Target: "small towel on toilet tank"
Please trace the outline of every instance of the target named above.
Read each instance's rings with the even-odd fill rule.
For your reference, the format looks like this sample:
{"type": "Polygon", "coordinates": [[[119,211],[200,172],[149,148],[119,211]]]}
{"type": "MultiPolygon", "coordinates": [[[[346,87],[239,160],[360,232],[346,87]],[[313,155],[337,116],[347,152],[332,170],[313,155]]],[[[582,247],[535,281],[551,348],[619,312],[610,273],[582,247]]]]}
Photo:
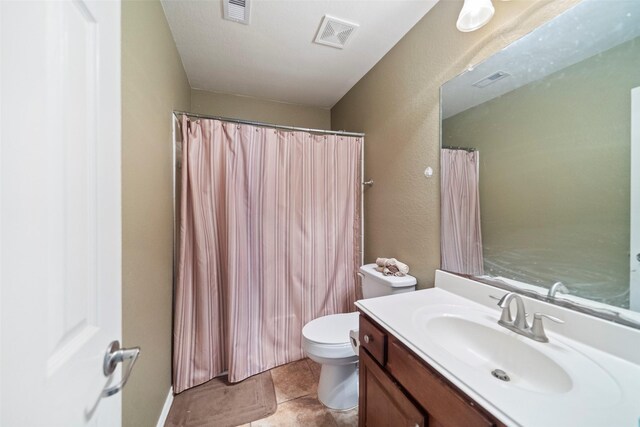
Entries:
{"type": "Polygon", "coordinates": [[[402,277],[409,273],[409,269],[408,265],[403,263],[399,261],[394,258],[377,258],[376,261],[377,266],[376,270],[387,276],[391,276],[402,277]]]}

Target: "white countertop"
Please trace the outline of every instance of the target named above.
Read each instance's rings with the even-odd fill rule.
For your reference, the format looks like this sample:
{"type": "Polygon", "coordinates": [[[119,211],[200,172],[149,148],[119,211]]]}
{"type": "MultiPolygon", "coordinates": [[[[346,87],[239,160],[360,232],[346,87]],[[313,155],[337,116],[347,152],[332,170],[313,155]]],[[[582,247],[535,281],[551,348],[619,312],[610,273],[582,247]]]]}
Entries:
{"type": "Polygon", "coordinates": [[[357,307],[386,329],[420,357],[505,424],[528,426],[595,426],[623,426],[636,427],[640,425],[640,366],[637,359],[625,356],[640,353],[640,331],[534,300],[523,298],[528,312],[537,311],[552,314],[565,320],[565,326],[546,328],[550,343],[540,343],[514,333],[498,325],[500,310],[488,295],[502,296],[504,291],[447,273],[437,272],[436,288],[358,301],[357,307]],[[503,382],[493,378],[481,355],[476,358],[465,351],[453,351],[442,343],[447,337],[436,339],[424,329],[425,319],[433,318],[443,312],[448,317],[470,318],[520,341],[520,347],[550,358],[572,378],[567,387],[551,391],[536,388],[537,377],[556,378],[549,372],[527,372],[528,381],[521,381],[503,382]],[[586,336],[584,328],[593,333],[607,335],[602,338],[591,336],[591,342],[578,341],[576,337],[586,336]]]}

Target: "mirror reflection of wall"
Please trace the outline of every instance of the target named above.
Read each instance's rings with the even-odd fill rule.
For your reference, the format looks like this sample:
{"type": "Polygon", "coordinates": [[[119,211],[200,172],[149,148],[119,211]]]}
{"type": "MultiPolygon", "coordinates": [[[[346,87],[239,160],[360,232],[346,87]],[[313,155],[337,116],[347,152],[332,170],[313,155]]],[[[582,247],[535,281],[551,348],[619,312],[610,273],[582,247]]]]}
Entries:
{"type": "Polygon", "coordinates": [[[479,151],[481,223],[485,274],[505,277],[546,287],[561,280],[570,287],[572,294],[622,307],[629,307],[630,139],[630,96],[632,88],[640,86],[640,36],[486,102],[444,119],[442,125],[442,146],[474,148],[479,151]]]}

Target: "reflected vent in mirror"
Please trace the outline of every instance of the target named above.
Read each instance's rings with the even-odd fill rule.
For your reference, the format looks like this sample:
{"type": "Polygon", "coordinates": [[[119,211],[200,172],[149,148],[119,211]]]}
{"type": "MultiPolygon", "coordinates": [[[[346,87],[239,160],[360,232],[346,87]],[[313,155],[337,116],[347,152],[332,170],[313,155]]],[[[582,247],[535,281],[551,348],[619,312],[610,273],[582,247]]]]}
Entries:
{"type": "Polygon", "coordinates": [[[503,71],[498,71],[483,79],[473,84],[472,86],[480,88],[484,88],[498,81],[510,76],[510,74],[503,71]]]}

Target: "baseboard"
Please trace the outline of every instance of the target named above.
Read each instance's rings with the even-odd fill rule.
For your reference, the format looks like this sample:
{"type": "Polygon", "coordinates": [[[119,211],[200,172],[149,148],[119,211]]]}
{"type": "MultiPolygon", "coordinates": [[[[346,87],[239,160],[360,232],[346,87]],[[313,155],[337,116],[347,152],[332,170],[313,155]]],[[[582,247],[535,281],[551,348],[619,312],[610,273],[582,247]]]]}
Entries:
{"type": "Polygon", "coordinates": [[[164,427],[167,418],[170,410],[173,399],[173,390],[172,386],[169,390],[168,394],[163,407],[159,418],[157,423],[157,427],[164,427]]]}

